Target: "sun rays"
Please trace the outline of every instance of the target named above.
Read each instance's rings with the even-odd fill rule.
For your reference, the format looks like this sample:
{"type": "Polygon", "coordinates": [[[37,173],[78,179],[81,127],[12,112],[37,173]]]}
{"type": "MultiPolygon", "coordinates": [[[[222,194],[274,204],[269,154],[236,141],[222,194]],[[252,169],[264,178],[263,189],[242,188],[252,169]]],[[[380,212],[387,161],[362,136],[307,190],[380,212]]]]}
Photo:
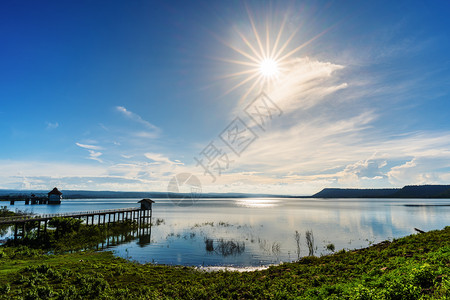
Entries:
{"type": "Polygon", "coordinates": [[[234,59],[222,58],[218,59],[233,66],[234,71],[221,77],[223,79],[229,79],[233,80],[233,84],[224,94],[228,94],[242,87],[245,87],[245,92],[241,97],[240,102],[244,101],[252,92],[266,91],[279,81],[288,71],[288,67],[292,62],[296,53],[316,39],[324,34],[328,29],[318,34],[312,38],[294,47],[292,46],[294,38],[300,28],[298,28],[288,35],[285,31],[287,19],[287,17],[277,24],[271,24],[266,17],[265,24],[262,24],[258,27],[250,10],[247,7],[247,13],[251,29],[247,35],[243,34],[237,27],[235,30],[240,46],[233,45],[220,39],[226,46],[233,50],[234,59]],[[259,31],[258,28],[265,28],[259,31]]]}

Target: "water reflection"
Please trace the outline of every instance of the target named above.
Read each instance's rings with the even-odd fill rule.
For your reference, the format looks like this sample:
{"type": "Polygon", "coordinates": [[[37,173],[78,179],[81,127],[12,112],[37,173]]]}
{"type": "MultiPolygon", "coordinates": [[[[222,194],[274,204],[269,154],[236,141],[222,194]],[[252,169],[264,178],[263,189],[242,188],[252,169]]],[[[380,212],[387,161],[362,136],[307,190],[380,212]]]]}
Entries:
{"type": "Polygon", "coordinates": [[[210,253],[215,252],[224,257],[226,257],[232,255],[234,256],[242,254],[245,250],[245,242],[241,242],[232,240],[228,240],[220,239],[215,241],[212,239],[207,239],[209,238],[205,239],[205,250],[210,253]]]}
{"type": "MultiPolygon", "coordinates": [[[[201,199],[192,207],[175,207],[169,199],[157,199],[153,207],[153,226],[151,234],[125,238],[121,243],[109,243],[108,249],[113,249],[117,255],[144,263],[149,262],[172,264],[216,266],[257,266],[296,260],[303,256],[310,254],[310,246],[315,255],[328,254],[332,250],[351,249],[365,247],[374,243],[415,233],[415,227],[425,231],[441,229],[449,224],[450,200],[445,199],[263,199],[201,199]],[[310,230],[313,234],[308,242],[306,232],[310,230]]],[[[136,199],[95,200],[94,208],[99,210],[115,207],[135,207],[136,199]]],[[[89,199],[64,202],[59,209],[71,211],[79,210],[80,205],[90,206],[89,199]]]]}
{"type": "Polygon", "coordinates": [[[241,207],[254,208],[265,208],[276,207],[280,201],[281,200],[267,199],[260,199],[247,198],[243,199],[239,199],[235,200],[236,205],[241,207]]]}
{"type": "Polygon", "coordinates": [[[128,244],[131,242],[135,242],[140,247],[145,247],[151,243],[151,235],[152,227],[149,223],[145,225],[129,230],[125,230],[115,234],[109,234],[106,240],[99,245],[99,250],[106,250],[111,249],[123,244],[128,244]]]}

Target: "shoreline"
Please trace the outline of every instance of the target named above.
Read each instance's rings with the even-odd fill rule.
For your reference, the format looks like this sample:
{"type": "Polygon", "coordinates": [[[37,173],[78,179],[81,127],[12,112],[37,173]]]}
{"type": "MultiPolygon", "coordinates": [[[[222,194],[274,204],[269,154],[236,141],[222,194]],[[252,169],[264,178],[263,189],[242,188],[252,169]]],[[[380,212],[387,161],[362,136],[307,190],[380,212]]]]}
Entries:
{"type": "Polygon", "coordinates": [[[365,248],[348,251],[342,250],[330,255],[319,257],[305,257],[296,262],[270,266],[266,269],[247,272],[228,270],[207,271],[192,267],[139,264],[115,257],[111,252],[78,252],[54,255],[43,255],[42,251],[25,247],[0,247],[0,262],[2,266],[0,273],[0,298],[19,299],[36,295],[44,299],[73,298],[108,298],[121,299],[176,298],[183,299],[192,298],[201,299],[258,298],[262,299],[289,298],[309,299],[314,298],[387,299],[391,298],[426,299],[437,299],[450,296],[450,225],[441,230],[435,230],[424,233],[411,235],[388,242],[379,243],[365,248]]]}

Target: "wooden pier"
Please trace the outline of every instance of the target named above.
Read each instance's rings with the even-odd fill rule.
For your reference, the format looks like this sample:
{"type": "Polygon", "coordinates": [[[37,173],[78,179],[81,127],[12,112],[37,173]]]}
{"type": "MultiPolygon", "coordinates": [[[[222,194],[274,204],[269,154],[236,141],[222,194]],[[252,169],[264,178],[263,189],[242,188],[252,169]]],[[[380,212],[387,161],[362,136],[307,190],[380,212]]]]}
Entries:
{"type": "Polygon", "coordinates": [[[148,199],[140,200],[141,207],[92,211],[42,215],[32,216],[20,216],[4,218],[0,218],[0,225],[14,225],[14,239],[25,236],[28,227],[37,228],[37,236],[39,237],[41,231],[47,232],[48,222],[53,218],[58,217],[83,219],[86,225],[106,225],[113,223],[127,221],[136,221],[140,224],[151,224],[152,212],[151,204],[153,201],[148,199]]]}

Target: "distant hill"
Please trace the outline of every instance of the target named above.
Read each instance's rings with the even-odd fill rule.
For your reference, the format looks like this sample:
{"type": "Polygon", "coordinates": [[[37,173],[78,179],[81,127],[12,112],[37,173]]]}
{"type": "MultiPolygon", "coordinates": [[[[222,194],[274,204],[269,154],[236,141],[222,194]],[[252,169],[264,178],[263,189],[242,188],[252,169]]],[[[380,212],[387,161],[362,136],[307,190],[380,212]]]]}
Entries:
{"type": "Polygon", "coordinates": [[[400,190],[400,189],[359,189],[352,189],[330,188],[326,188],[321,191],[311,196],[314,198],[381,198],[388,197],[396,192],[400,190]]]}
{"type": "Polygon", "coordinates": [[[450,185],[409,185],[411,186],[406,186],[400,189],[354,189],[326,188],[310,197],[315,198],[450,198],[450,185]]]}
{"type": "Polygon", "coordinates": [[[393,197],[398,198],[446,198],[450,196],[450,185],[425,185],[415,186],[406,186],[397,192],[392,195],[393,197]]]}

